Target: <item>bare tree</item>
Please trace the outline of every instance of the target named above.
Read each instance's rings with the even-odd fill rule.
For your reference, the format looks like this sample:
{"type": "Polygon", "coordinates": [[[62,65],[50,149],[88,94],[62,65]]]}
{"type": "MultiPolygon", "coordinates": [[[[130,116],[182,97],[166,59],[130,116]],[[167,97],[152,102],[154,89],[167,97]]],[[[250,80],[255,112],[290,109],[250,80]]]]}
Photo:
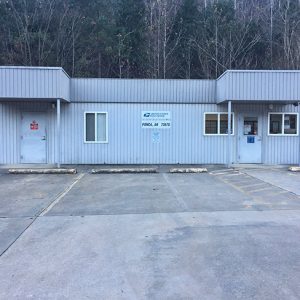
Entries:
{"type": "Polygon", "coordinates": [[[149,27],[148,36],[149,54],[151,57],[150,62],[151,60],[152,77],[157,78],[166,78],[168,70],[172,65],[170,58],[174,52],[180,38],[180,33],[178,33],[176,42],[171,45],[170,40],[171,35],[177,10],[180,4],[180,1],[166,0],[150,0],[146,2],[146,6],[147,16],[146,14],[148,29],[149,27]]]}
{"type": "Polygon", "coordinates": [[[299,2],[294,1],[290,0],[282,0],[280,4],[281,4],[279,11],[279,15],[280,17],[278,21],[282,24],[280,32],[282,37],[282,44],[284,59],[283,63],[285,68],[299,68],[299,56],[300,30],[300,20],[299,16],[300,12],[299,2]]]}

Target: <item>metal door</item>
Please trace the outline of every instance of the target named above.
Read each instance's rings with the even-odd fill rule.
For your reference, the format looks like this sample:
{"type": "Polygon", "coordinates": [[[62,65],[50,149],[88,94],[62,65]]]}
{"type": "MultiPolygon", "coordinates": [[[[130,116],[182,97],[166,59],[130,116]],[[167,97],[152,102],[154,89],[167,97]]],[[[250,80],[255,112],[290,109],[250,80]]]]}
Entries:
{"type": "Polygon", "coordinates": [[[46,114],[42,112],[22,112],[21,131],[21,163],[46,163],[46,114]]]}
{"type": "Polygon", "coordinates": [[[262,163],[262,117],[257,114],[244,113],[239,115],[239,163],[262,163]]]}

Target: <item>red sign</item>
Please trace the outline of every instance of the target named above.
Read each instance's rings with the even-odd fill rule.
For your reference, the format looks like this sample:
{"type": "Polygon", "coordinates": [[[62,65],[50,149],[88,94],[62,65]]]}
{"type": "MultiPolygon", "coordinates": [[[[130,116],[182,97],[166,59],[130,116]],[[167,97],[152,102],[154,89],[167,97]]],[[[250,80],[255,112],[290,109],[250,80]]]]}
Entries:
{"type": "Polygon", "coordinates": [[[33,130],[38,130],[38,124],[34,119],[30,125],[30,129],[33,130]]]}

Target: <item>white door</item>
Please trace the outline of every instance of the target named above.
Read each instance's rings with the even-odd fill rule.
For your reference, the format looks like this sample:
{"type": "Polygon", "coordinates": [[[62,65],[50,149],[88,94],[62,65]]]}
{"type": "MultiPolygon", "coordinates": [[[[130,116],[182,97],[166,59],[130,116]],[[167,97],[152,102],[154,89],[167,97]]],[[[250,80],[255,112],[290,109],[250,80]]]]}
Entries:
{"type": "Polygon", "coordinates": [[[262,117],[257,114],[248,114],[239,114],[239,162],[242,163],[262,163],[262,117]]]}
{"type": "Polygon", "coordinates": [[[46,163],[46,114],[41,112],[22,112],[21,131],[21,163],[46,163]]]}

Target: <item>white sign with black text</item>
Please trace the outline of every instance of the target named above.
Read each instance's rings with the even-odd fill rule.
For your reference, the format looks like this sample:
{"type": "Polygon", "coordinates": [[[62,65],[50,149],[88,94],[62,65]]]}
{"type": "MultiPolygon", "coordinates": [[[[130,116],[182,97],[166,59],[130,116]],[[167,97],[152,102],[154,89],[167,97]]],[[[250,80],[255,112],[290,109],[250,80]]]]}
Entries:
{"type": "Polygon", "coordinates": [[[167,129],[171,128],[171,112],[169,111],[142,111],[142,128],[149,128],[153,129],[154,128],[167,129]]]}

